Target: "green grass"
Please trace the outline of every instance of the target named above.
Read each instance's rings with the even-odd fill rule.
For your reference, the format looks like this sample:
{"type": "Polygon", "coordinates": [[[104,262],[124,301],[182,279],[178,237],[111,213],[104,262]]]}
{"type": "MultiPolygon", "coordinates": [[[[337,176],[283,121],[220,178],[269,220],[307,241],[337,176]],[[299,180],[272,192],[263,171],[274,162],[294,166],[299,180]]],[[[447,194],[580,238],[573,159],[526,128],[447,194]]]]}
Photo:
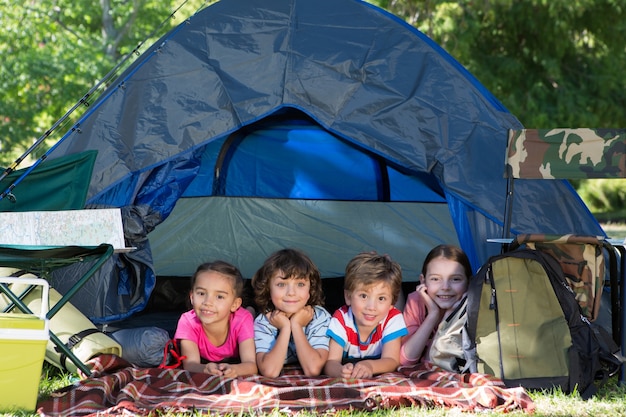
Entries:
{"type": "MultiPolygon", "coordinates": [[[[593,417],[598,416],[609,417],[626,416],[626,385],[619,385],[616,377],[612,377],[591,400],[584,401],[576,394],[565,394],[559,391],[553,392],[530,392],[529,394],[535,403],[536,410],[533,416],[542,417],[593,417]]],[[[340,411],[332,415],[340,417],[404,417],[423,416],[428,417],[461,416],[465,417],[474,416],[502,416],[504,413],[492,412],[469,413],[454,409],[444,408],[438,408],[428,409],[407,407],[395,410],[384,410],[375,412],[347,411],[340,411]]],[[[39,392],[40,397],[48,395],[54,391],[71,384],[77,379],[77,375],[65,373],[45,363],[40,383],[39,392]]],[[[175,413],[157,414],[161,417],[197,417],[210,415],[199,413],[175,413]]],[[[4,417],[33,417],[37,414],[24,412],[0,414],[4,417]]],[[[250,415],[254,417],[286,417],[286,413],[276,412],[250,415]]],[[[328,416],[328,413],[301,412],[297,416],[302,417],[328,416]]],[[[530,415],[521,411],[515,411],[505,414],[513,417],[530,415]]],[[[232,413],[233,417],[242,415],[232,413]]]]}

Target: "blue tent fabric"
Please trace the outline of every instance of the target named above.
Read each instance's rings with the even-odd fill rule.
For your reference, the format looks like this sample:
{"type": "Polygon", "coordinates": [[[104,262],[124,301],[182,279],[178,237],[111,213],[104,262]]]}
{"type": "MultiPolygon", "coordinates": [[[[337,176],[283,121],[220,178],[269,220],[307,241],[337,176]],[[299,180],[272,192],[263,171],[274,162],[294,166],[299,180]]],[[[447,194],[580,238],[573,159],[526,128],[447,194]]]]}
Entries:
{"type": "MultiPolygon", "coordinates": [[[[51,158],[93,149],[98,151],[86,203],[101,206],[149,205],[165,223],[181,198],[195,199],[214,196],[259,197],[310,200],[338,199],[437,204],[450,213],[457,236],[440,236],[441,241],[458,241],[476,268],[498,249],[485,239],[502,236],[507,184],[503,174],[508,129],[521,129],[521,123],[467,70],[429,38],[396,17],[362,0],[222,0],[200,11],[162,37],[142,55],[93,103],[79,121],[81,131],[69,130],[61,139],[51,158]],[[332,168],[323,189],[318,163],[323,155],[332,168]],[[283,180],[293,175],[310,184],[301,187],[285,186],[283,180]],[[271,158],[282,163],[280,174],[269,172],[271,158]],[[280,146],[266,142],[263,135],[282,141],[280,146]],[[358,189],[368,191],[363,195],[347,193],[358,189]]],[[[604,234],[598,223],[566,180],[518,180],[515,185],[511,233],[526,232],[604,234]]]]}

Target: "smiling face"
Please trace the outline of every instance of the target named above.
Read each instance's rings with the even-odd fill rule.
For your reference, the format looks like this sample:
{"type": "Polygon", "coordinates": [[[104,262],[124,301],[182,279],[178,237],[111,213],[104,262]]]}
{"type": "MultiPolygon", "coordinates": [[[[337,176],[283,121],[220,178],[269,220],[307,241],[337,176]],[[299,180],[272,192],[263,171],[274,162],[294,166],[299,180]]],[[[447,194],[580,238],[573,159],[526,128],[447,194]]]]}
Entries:
{"type": "Polygon", "coordinates": [[[191,304],[199,320],[205,325],[211,325],[222,323],[227,326],[230,315],[233,312],[241,305],[242,299],[236,296],[232,278],[218,272],[212,270],[199,272],[196,277],[194,286],[190,295],[191,304]]]}
{"type": "Polygon", "coordinates": [[[306,278],[299,278],[285,277],[282,271],[278,271],[270,278],[270,297],[275,309],[283,312],[289,317],[305,307],[310,297],[310,281],[306,278]]]}
{"type": "Polygon", "coordinates": [[[442,310],[447,310],[451,308],[462,298],[468,287],[468,278],[462,265],[455,261],[443,257],[439,257],[431,260],[428,265],[426,275],[420,276],[422,283],[426,286],[428,295],[433,299],[442,310]]]}
{"type": "Polygon", "coordinates": [[[366,286],[358,284],[352,292],[345,291],[345,300],[347,305],[351,307],[355,322],[357,326],[360,336],[364,341],[371,333],[378,324],[386,318],[393,305],[393,298],[391,286],[384,282],[379,282],[366,286]]]}

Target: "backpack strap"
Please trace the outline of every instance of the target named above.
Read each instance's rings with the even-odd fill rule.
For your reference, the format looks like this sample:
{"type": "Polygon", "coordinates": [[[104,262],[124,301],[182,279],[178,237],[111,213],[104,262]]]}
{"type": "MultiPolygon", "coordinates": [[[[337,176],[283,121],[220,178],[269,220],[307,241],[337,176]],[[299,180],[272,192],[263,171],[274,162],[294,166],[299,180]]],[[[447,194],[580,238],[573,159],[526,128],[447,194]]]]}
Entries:
{"type": "Polygon", "coordinates": [[[615,375],[623,364],[626,363],[626,358],[621,354],[619,346],[614,341],[610,334],[600,325],[593,322],[590,324],[593,334],[599,345],[600,349],[599,353],[600,359],[603,365],[608,368],[607,371],[608,377],[615,375]]]}
{"type": "Polygon", "coordinates": [[[466,314],[467,310],[467,295],[466,295],[461,298],[461,299],[458,304],[452,312],[446,317],[445,322],[449,322],[453,319],[459,319],[463,318],[466,314]]]}
{"type": "Polygon", "coordinates": [[[611,243],[604,241],[603,246],[608,254],[608,265],[610,292],[612,333],[614,342],[618,344],[621,339],[621,332],[619,312],[621,310],[619,297],[620,291],[618,264],[616,249],[611,243]]]}
{"type": "MultiPolygon", "coordinates": [[[[69,337],[67,343],[64,345],[70,350],[71,350],[86,337],[92,334],[99,333],[103,333],[96,328],[90,328],[81,331],[69,337]]],[[[66,354],[59,349],[58,346],[54,346],[57,353],[60,353],[59,361],[62,366],[64,371],[68,372],[69,371],[66,364],[68,358],[66,354]]]]}
{"type": "Polygon", "coordinates": [[[490,284],[491,262],[495,257],[491,257],[478,271],[470,281],[468,287],[466,294],[467,298],[466,307],[467,307],[465,329],[463,333],[463,346],[466,363],[464,370],[471,373],[478,373],[478,358],[476,344],[476,339],[478,315],[483,284],[490,284]]]}

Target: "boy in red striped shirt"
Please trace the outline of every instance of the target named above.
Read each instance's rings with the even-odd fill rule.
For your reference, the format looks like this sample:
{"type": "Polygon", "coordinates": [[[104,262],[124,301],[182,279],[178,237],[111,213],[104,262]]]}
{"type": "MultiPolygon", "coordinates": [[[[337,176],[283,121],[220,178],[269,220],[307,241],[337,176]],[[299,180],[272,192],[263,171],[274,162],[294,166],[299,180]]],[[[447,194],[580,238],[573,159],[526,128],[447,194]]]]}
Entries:
{"type": "Polygon", "coordinates": [[[386,255],[380,255],[375,252],[357,254],[346,266],[344,293],[346,304],[333,314],[327,333],[330,338],[328,359],[323,371],[327,376],[349,378],[369,378],[382,373],[395,371],[399,364],[400,349],[402,337],[408,333],[401,311],[394,306],[399,296],[402,280],[401,266],[386,255]]]}

